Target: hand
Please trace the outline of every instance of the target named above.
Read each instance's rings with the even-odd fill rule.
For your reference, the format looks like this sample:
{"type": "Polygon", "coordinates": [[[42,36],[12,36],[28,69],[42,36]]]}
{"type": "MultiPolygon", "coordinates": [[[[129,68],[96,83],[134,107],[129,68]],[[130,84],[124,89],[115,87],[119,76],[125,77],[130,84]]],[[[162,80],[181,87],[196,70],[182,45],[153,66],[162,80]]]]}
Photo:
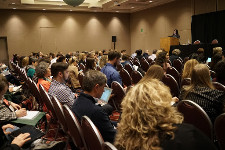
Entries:
{"type": "Polygon", "coordinates": [[[22,147],[23,146],[25,142],[29,141],[31,138],[29,136],[31,135],[29,133],[26,133],[18,135],[16,138],[15,137],[11,144],[15,144],[19,146],[20,147],[22,147]]]}
{"type": "Polygon", "coordinates": [[[10,124],[9,124],[2,126],[3,131],[5,135],[12,133],[10,132],[6,132],[6,129],[9,128],[14,129],[14,126],[10,124]]]}
{"type": "Polygon", "coordinates": [[[27,112],[25,108],[23,108],[18,110],[17,109],[16,114],[17,118],[20,117],[26,116],[27,114],[27,112]]]}
{"type": "Polygon", "coordinates": [[[176,102],[174,103],[179,102],[179,99],[177,97],[173,97],[172,100],[172,102],[176,102]]]}
{"type": "Polygon", "coordinates": [[[20,107],[19,105],[12,102],[11,101],[11,105],[13,108],[19,110],[17,109],[21,109],[21,105],[20,107]]]}

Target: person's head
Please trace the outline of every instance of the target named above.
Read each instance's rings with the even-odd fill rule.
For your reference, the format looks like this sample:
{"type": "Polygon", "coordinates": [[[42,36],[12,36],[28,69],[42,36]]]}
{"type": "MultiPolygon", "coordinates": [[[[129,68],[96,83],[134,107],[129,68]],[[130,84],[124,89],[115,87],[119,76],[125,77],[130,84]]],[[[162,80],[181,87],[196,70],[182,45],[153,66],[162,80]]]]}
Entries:
{"type": "Polygon", "coordinates": [[[8,89],[9,85],[9,84],[6,78],[2,75],[0,75],[0,98],[1,100],[8,89]]]}
{"type": "Polygon", "coordinates": [[[137,55],[138,56],[142,55],[142,50],[140,49],[136,51],[137,55]]]}
{"type": "Polygon", "coordinates": [[[147,71],[145,75],[140,81],[141,82],[145,82],[146,80],[155,79],[162,80],[162,79],[164,75],[164,71],[162,67],[158,65],[152,65],[147,71]]]}
{"type": "Polygon", "coordinates": [[[179,49],[174,49],[172,52],[173,55],[179,56],[181,52],[179,49]]]}
{"type": "Polygon", "coordinates": [[[39,59],[35,58],[30,57],[29,60],[29,65],[32,65],[36,67],[38,64],[38,60],[39,59]]]}
{"type": "Polygon", "coordinates": [[[27,66],[28,64],[29,66],[29,57],[22,57],[21,66],[23,68],[27,66]]]}
{"type": "Polygon", "coordinates": [[[106,85],[107,79],[105,75],[101,72],[96,70],[90,70],[86,72],[83,79],[83,90],[86,92],[91,93],[91,94],[93,97],[100,98],[103,92],[104,92],[104,88],[106,85]]]}
{"type": "Polygon", "coordinates": [[[116,51],[110,51],[108,54],[108,61],[114,65],[115,64],[120,60],[121,55],[122,54],[116,51]]]}
{"type": "Polygon", "coordinates": [[[90,57],[86,59],[86,64],[85,68],[86,72],[88,70],[95,70],[96,66],[96,62],[95,58],[92,58],[90,57]]]}
{"type": "Polygon", "coordinates": [[[86,58],[86,54],[84,53],[79,53],[79,61],[84,61],[86,58]]]}
{"type": "Polygon", "coordinates": [[[201,54],[204,53],[204,49],[203,48],[199,48],[197,51],[197,54],[201,54]]]}
{"type": "Polygon", "coordinates": [[[122,50],[121,51],[122,56],[123,55],[126,54],[126,50],[124,49],[122,50]]]}
{"type": "Polygon", "coordinates": [[[201,86],[208,87],[214,89],[210,79],[210,72],[208,67],[204,64],[197,64],[193,69],[191,75],[191,86],[195,87],[196,86],[201,86]]]}
{"type": "Polygon", "coordinates": [[[162,67],[163,67],[163,63],[166,63],[168,61],[169,57],[169,56],[168,52],[164,51],[163,51],[159,53],[157,57],[156,55],[156,64],[161,66],[162,67]]]}
{"type": "MultiPolygon", "coordinates": [[[[222,54],[220,53],[216,53],[218,54],[213,55],[212,60],[212,64],[215,65],[221,60],[222,60],[222,54]]],[[[213,67],[214,67],[214,66],[213,65],[213,67]]],[[[213,69],[213,68],[212,67],[212,69],[213,69]]]]}
{"type": "Polygon", "coordinates": [[[152,53],[152,54],[156,54],[157,53],[157,49],[154,49],[152,53]]]}
{"type": "Polygon", "coordinates": [[[122,56],[122,60],[124,61],[128,61],[130,57],[129,55],[125,54],[122,56]]]}
{"type": "Polygon", "coordinates": [[[174,34],[178,35],[179,34],[177,29],[174,29],[174,34]]]}
{"type": "Polygon", "coordinates": [[[200,63],[195,59],[191,59],[187,61],[184,65],[183,74],[182,72],[182,76],[183,80],[185,78],[191,78],[191,74],[194,67],[198,64],[200,63]]]}
{"type": "Polygon", "coordinates": [[[213,49],[213,55],[217,54],[218,53],[222,54],[222,47],[216,47],[214,48],[213,49]]]}
{"type": "Polygon", "coordinates": [[[55,78],[57,81],[62,82],[66,82],[68,78],[69,74],[68,66],[69,66],[67,63],[59,62],[55,63],[54,62],[51,66],[51,73],[54,79],[55,78]]]}
{"type": "Polygon", "coordinates": [[[53,53],[49,53],[49,57],[51,61],[53,58],[55,58],[55,54],[53,53]]]}
{"type": "Polygon", "coordinates": [[[66,63],[66,57],[64,56],[59,56],[59,59],[58,57],[57,62],[61,62],[66,63]]]}
{"type": "Polygon", "coordinates": [[[79,62],[77,58],[74,56],[70,58],[69,61],[69,65],[72,65],[77,66],[78,62],[79,62]]]}
{"type": "Polygon", "coordinates": [[[50,77],[51,76],[51,72],[49,67],[49,63],[47,63],[43,61],[41,62],[37,65],[37,66],[35,70],[37,78],[38,77],[39,78],[43,78],[50,77]]]}
{"type": "Polygon", "coordinates": [[[175,107],[171,107],[171,103],[172,97],[169,88],[159,81],[160,80],[152,79],[145,82],[139,83],[129,90],[122,102],[122,111],[120,124],[118,127],[116,136],[114,144],[119,149],[138,149],[142,150],[155,149],[160,149],[161,142],[167,137],[174,137],[174,132],[176,128],[172,125],[177,124],[181,124],[183,120],[183,116],[179,113],[175,107]]]}
{"type": "Polygon", "coordinates": [[[214,71],[215,69],[216,74],[216,78],[217,82],[223,83],[224,85],[225,81],[225,60],[223,60],[219,61],[216,65],[214,71]]]}
{"type": "Polygon", "coordinates": [[[108,55],[104,55],[100,58],[99,63],[99,65],[101,68],[106,65],[106,64],[108,60],[108,55]]]}
{"type": "Polygon", "coordinates": [[[156,51],[156,57],[158,57],[159,53],[163,52],[164,51],[160,49],[156,51]]]}

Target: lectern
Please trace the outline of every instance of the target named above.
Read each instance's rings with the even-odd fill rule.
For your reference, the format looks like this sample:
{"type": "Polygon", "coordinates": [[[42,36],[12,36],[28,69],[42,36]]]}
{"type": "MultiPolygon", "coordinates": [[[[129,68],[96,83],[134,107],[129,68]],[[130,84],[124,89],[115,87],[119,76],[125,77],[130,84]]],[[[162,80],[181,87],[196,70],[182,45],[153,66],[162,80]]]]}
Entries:
{"type": "Polygon", "coordinates": [[[162,48],[166,50],[168,52],[169,52],[171,44],[172,45],[179,45],[179,39],[174,37],[168,37],[164,38],[160,38],[160,48],[162,48]]]}

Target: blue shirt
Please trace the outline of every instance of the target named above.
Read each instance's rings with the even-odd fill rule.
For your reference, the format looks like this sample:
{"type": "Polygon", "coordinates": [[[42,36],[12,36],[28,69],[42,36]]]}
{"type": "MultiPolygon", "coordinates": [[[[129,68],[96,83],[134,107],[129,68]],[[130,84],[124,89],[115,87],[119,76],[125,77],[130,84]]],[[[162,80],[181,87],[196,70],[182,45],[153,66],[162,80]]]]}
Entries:
{"type": "Polygon", "coordinates": [[[101,72],[105,74],[107,78],[107,83],[109,87],[111,87],[111,83],[114,81],[116,81],[120,83],[122,87],[122,80],[118,72],[114,66],[112,64],[108,63],[101,69],[101,72]]]}

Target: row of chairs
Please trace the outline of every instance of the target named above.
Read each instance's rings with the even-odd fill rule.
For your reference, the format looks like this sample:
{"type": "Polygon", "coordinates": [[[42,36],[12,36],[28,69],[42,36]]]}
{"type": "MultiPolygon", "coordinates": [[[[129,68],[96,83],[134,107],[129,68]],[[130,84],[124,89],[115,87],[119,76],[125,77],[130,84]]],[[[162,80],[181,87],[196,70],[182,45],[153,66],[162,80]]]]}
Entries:
{"type": "Polygon", "coordinates": [[[213,141],[213,142],[218,141],[220,149],[221,150],[225,150],[225,127],[224,129],[225,121],[225,113],[224,113],[217,117],[215,121],[214,126],[213,125],[209,117],[205,111],[197,104],[194,102],[190,100],[183,100],[178,103],[177,108],[184,116],[184,122],[187,123],[191,124],[198,128],[200,130],[213,141]]]}

